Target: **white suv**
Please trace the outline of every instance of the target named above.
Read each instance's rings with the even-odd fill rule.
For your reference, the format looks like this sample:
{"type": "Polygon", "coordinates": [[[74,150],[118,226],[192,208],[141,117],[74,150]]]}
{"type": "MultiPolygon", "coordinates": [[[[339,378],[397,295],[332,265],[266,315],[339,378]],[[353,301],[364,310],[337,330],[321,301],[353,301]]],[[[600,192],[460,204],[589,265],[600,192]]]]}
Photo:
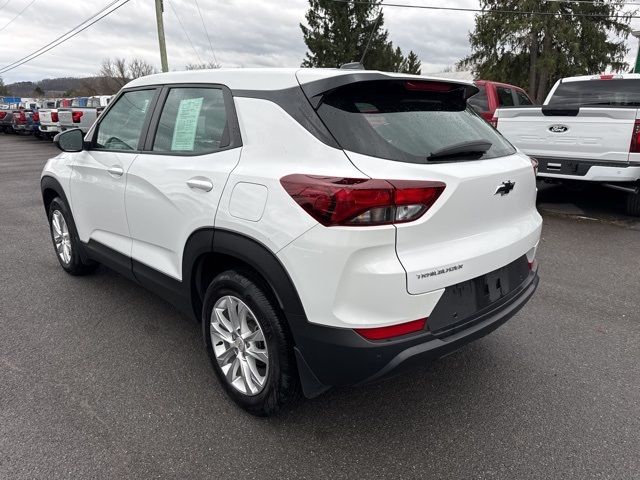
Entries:
{"type": "Polygon", "coordinates": [[[165,297],[202,323],[205,344],[222,385],[237,403],[254,414],[270,415],[299,393],[311,398],[331,387],[372,382],[407,364],[440,357],[497,328],[524,305],[539,283],[534,259],[541,231],[541,218],[535,208],[536,185],[533,163],[465,105],[467,98],[478,90],[473,85],[456,81],[369,71],[298,69],[240,69],[157,74],[132,81],[117,95],[84,138],[77,128],[57,135],[56,144],[66,152],[47,162],[40,183],[59,264],[70,274],[84,274],[103,264],[165,297]]]}

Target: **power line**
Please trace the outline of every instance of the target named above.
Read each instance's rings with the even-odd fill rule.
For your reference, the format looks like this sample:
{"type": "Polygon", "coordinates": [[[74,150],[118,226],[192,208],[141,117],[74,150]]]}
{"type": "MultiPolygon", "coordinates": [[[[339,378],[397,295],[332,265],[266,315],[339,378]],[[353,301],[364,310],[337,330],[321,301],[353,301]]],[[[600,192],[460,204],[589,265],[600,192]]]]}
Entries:
{"type": "Polygon", "coordinates": [[[190,44],[193,50],[197,57],[200,64],[204,63],[203,62],[190,37],[183,25],[181,20],[176,11],[172,3],[173,2],[167,1],[169,4],[173,12],[190,44]]]}
{"type": "Polygon", "coordinates": [[[83,21],[78,24],[64,34],[58,37],[49,43],[40,48],[28,55],[17,60],[10,64],[1,67],[2,70],[6,69],[39,52],[45,48],[55,43],[59,40],[64,37],[71,32],[80,27],[85,23],[106,10],[112,6],[120,0],[113,0],[111,3],[104,7],[99,11],[83,21]]]}
{"type": "Polygon", "coordinates": [[[114,8],[108,11],[104,12],[120,0],[115,0],[107,6],[77,26],[68,31],[53,41],[19,60],[0,69],[0,74],[14,69],[24,64],[37,58],[50,50],[72,38],[112,13],[131,1],[132,0],[124,0],[114,8]],[[81,25],[83,28],[78,29],[81,25]]]}
{"type": "MultiPolygon", "coordinates": [[[[511,10],[485,10],[477,8],[457,7],[447,7],[393,3],[385,3],[384,7],[410,8],[415,9],[436,10],[465,12],[488,13],[500,13],[525,15],[558,16],[584,17],[595,18],[610,18],[615,15],[580,13],[546,12],[511,10]]],[[[361,0],[333,0],[331,1],[341,3],[366,4],[370,5],[371,1],[361,0]]],[[[635,19],[640,18],[638,15],[626,15],[627,18],[635,19]]]]}
{"type": "Polygon", "coordinates": [[[16,15],[8,22],[2,27],[0,28],[0,32],[4,30],[6,28],[14,21],[25,11],[37,0],[33,0],[16,15]]]}
{"type": "Polygon", "coordinates": [[[0,5],[0,10],[1,10],[8,4],[10,0],[6,0],[4,4],[1,7],[0,5]]]}
{"type": "Polygon", "coordinates": [[[198,3],[198,0],[195,0],[195,2],[204,30],[208,40],[211,51],[215,64],[218,65],[217,59],[212,45],[211,39],[209,35],[208,31],[198,3]]]}

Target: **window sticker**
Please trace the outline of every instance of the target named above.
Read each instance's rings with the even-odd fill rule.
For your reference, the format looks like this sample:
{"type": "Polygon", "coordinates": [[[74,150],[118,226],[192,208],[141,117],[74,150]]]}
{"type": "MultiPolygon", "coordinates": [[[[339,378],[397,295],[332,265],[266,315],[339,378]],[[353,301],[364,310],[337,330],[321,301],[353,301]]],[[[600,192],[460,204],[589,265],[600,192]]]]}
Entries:
{"type": "Polygon", "coordinates": [[[150,99],[145,99],[141,110],[143,114],[146,114],[146,112],[150,102],[150,99]]]}
{"type": "Polygon", "coordinates": [[[172,151],[192,151],[194,147],[197,125],[203,101],[203,98],[193,98],[189,99],[181,100],[178,111],[175,124],[171,148],[172,151]]]}

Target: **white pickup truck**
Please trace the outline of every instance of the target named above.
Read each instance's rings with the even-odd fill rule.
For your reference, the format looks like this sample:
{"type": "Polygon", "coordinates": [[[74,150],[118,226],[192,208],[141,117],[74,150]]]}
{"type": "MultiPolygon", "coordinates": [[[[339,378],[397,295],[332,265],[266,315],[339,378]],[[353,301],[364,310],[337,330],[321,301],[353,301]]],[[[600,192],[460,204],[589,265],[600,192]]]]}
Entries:
{"type": "Polygon", "coordinates": [[[87,98],[86,106],[80,107],[79,98],[74,100],[69,108],[62,108],[58,110],[58,115],[60,123],[60,130],[63,131],[74,128],[80,128],[83,133],[87,133],[100,114],[109,103],[111,96],[104,95],[87,98]]]}
{"type": "Polygon", "coordinates": [[[542,107],[501,108],[496,111],[494,120],[499,131],[519,149],[539,162],[538,176],[549,181],[598,182],[605,186],[627,192],[627,213],[640,217],[640,74],[583,76],[567,78],[558,81],[548,95],[542,107]]]}

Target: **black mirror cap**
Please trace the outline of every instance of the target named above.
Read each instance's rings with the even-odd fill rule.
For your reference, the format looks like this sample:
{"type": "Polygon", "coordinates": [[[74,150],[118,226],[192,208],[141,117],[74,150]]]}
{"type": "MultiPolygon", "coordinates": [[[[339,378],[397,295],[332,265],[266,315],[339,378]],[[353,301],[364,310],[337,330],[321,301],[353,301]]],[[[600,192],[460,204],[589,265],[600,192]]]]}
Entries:
{"type": "Polygon", "coordinates": [[[79,152],[83,150],[85,145],[84,138],[84,134],[80,128],[74,128],[57,134],[54,138],[53,142],[59,149],[65,152],[79,152]]]}

